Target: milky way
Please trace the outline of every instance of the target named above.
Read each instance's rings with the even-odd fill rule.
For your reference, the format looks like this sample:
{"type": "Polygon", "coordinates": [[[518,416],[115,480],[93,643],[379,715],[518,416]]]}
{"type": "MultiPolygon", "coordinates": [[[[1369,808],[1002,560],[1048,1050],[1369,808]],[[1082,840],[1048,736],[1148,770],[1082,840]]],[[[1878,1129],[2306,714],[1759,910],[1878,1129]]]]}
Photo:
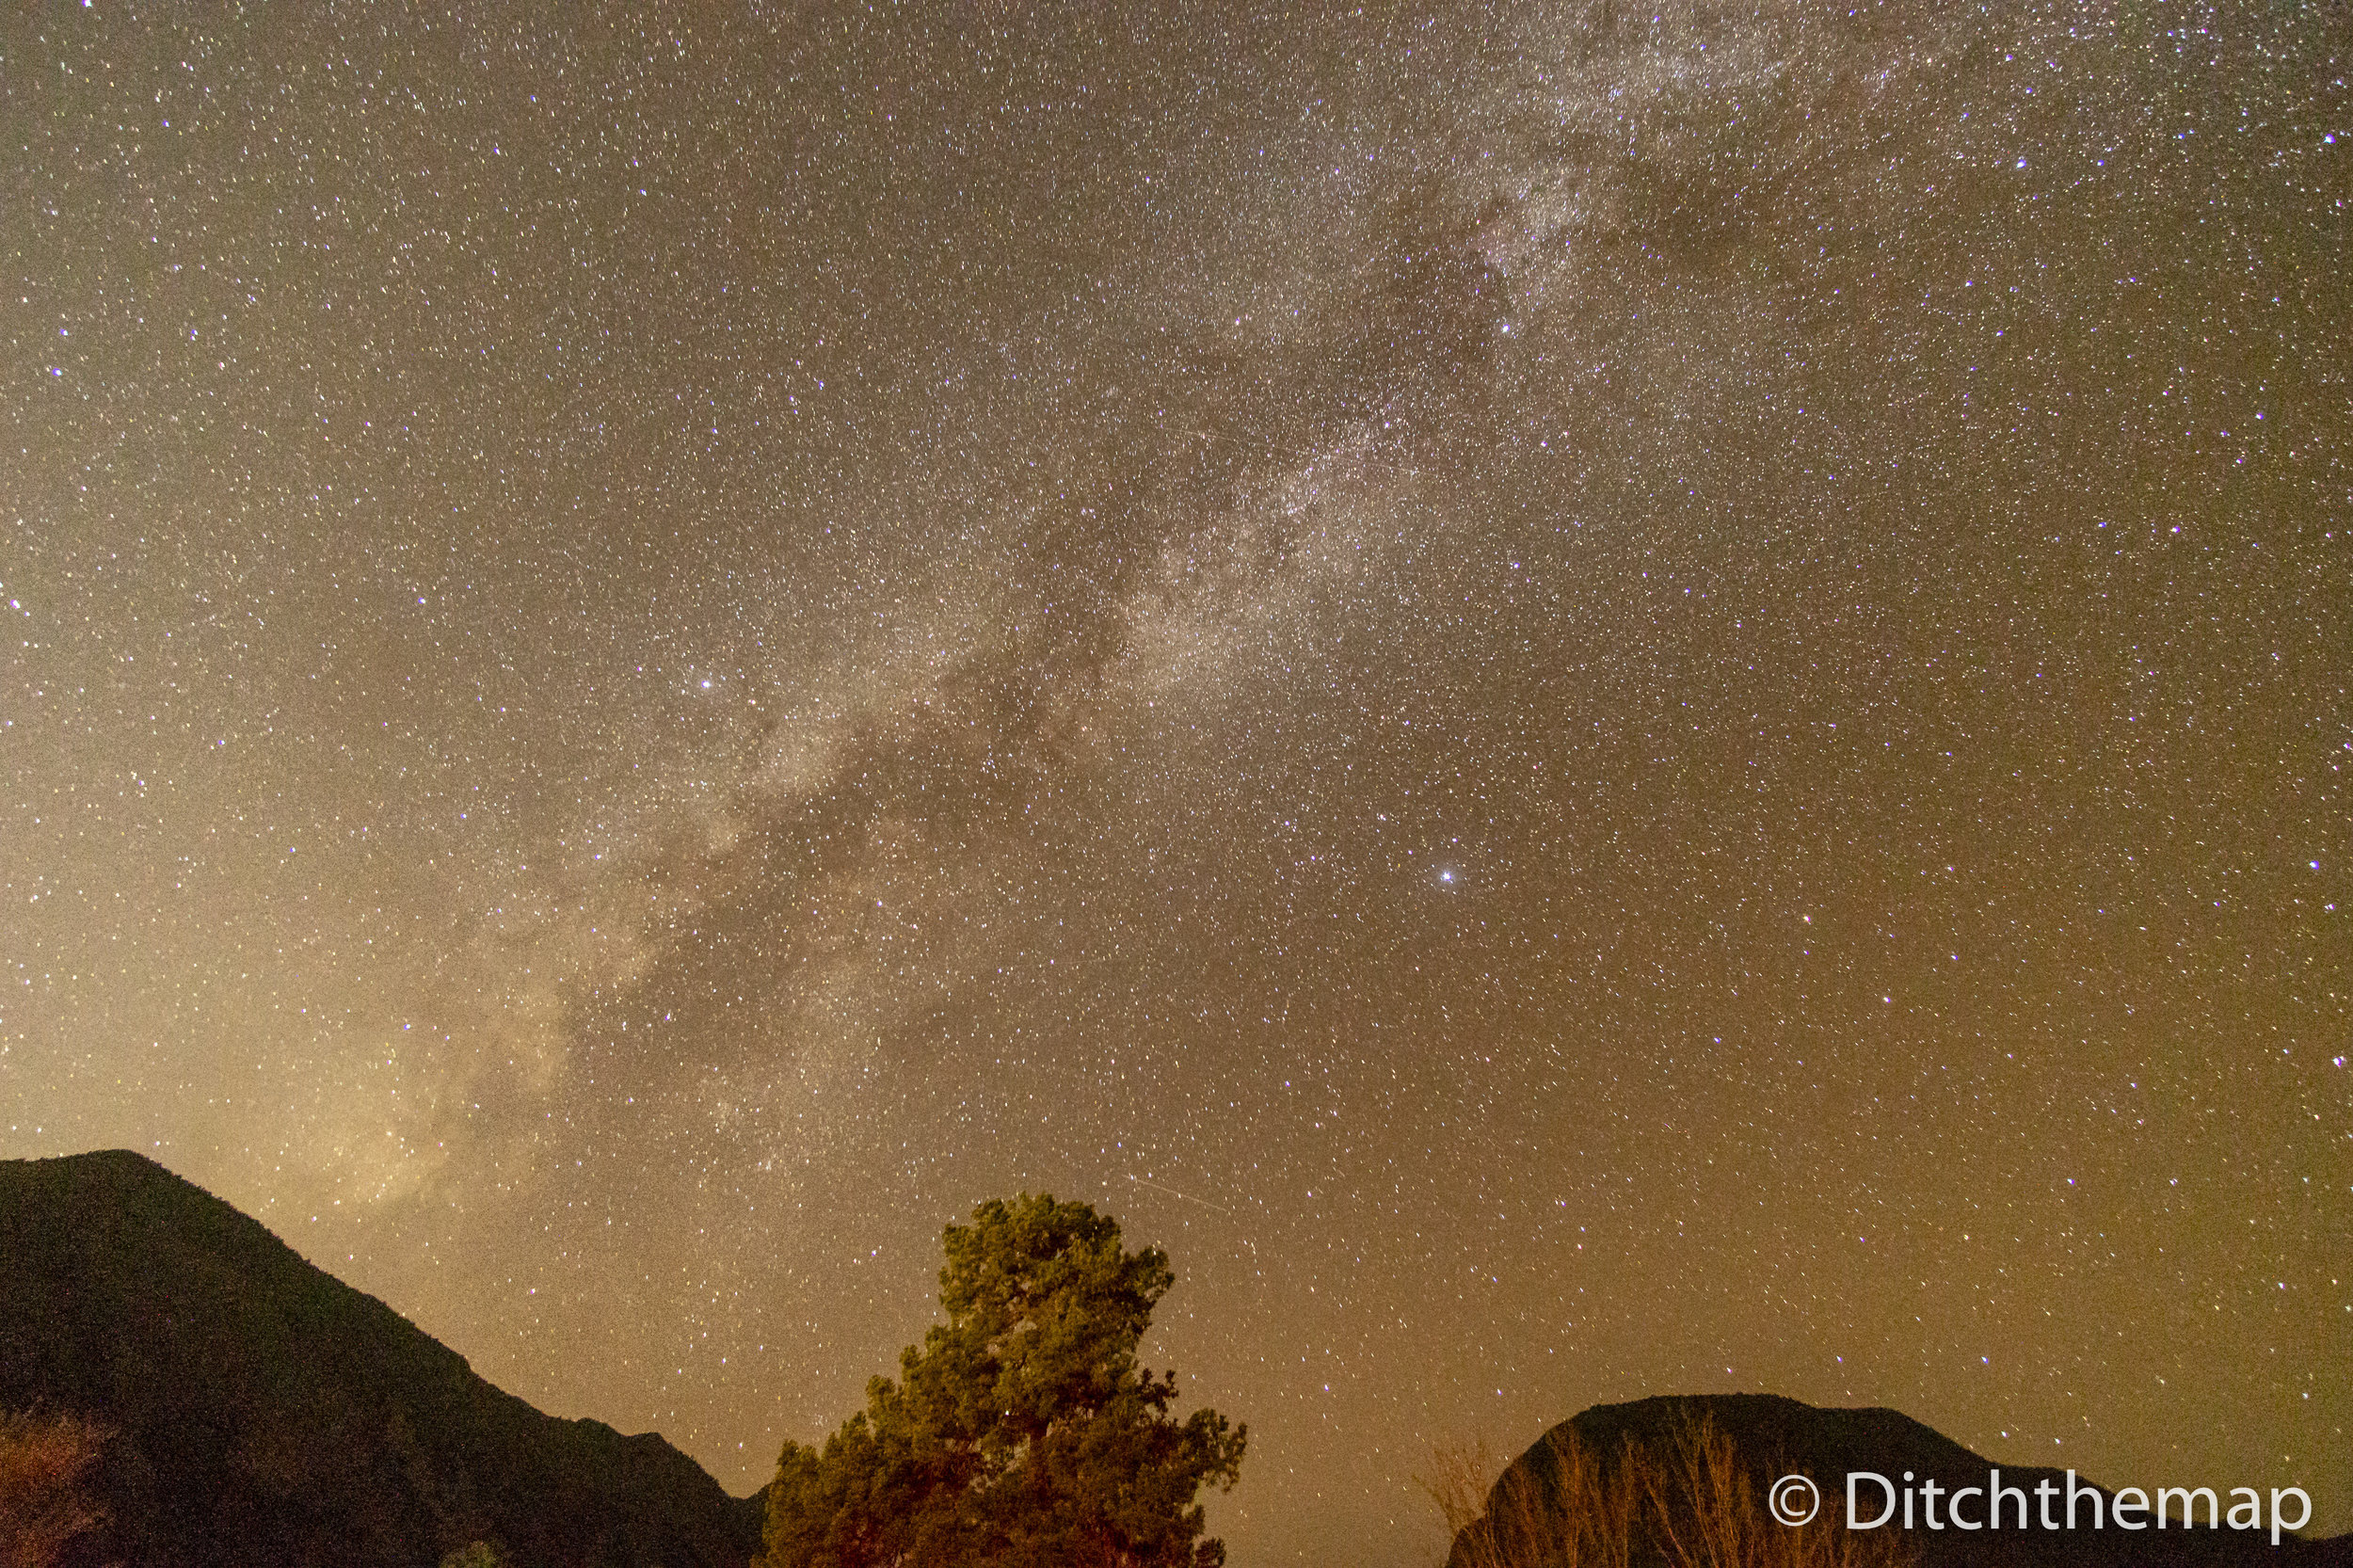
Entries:
{"type": "Polygon", "coordinates": [[[9,642],[0,690],[0,1156],[135,1145],[234,1202],[544,1408],[664,1432],[740,1493],[844,1415],[930,1319],[941,1225],[1018,1189],[1097,1202],[1176,1265],[1148,1358],[1253,1430],[1243,1485],[1211,1512],[1237,1561],[1429,1562],[1443,1537],[1410,1480],[1438,1442],[1510,1450],[1596,1400],[1737,1388],[1898,1407],[2005,1463],[2067,1464],[2111,1483],[2306,1486],[2326,1527],[2353,1528],[2353,941],[2348,936],[2353,111],[2342,7],[1707,8],[1600,3],[1471,9],[973,5],[497,8],[14,7],[0,27],[0,513],[9,642]]]}

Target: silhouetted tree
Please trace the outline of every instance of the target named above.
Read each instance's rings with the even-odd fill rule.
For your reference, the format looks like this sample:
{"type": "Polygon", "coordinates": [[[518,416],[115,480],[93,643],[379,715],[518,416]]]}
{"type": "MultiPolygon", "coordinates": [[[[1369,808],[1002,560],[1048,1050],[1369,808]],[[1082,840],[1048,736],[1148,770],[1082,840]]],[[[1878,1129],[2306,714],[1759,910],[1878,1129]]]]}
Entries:
{"type": "Polygon", "coordinates": [[[1154,1306],[1174,1280],[1160,1250],[1123,1251],[1118,1224],[1085,1206],[1027,1195],[980,1205],[970,1224],[947,1227],[940,1301],[950,1320],[902,1353],[902,1382],[876,1377],[869,1385],[868,1405],[817,1448],[787,1442],[770,1491],[760,1568],[1213,1568],[1225,1560],[1222,1543],[1200,1539],[1205,1514],[1194,1499],[1203,1484],[1234,1484],[1248,1433],[1210,1409],[1174,1419],[1175,1378],[1138,1368],[1135,1351],[1154,1306]]]}

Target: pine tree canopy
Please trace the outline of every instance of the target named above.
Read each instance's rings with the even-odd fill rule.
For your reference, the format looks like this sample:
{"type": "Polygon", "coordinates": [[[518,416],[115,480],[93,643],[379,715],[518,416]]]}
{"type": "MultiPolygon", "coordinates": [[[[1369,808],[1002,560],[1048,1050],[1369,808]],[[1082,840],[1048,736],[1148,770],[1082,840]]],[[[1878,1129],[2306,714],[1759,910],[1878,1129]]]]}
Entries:
{"type": "Polygon", "coordinates": [[[870,1382],[867,1406],[817,1448],[787,1442],[770,1492],[760,1568],[1214,1568],[1225,1560],[1222,1543],[1201,1539],[1205,1512],[1194,1499],[1203,1484],[1233,1485],[1248,1433],[1207,1408],[1179,1421],[1167,1414],[1177,1391],[1173,1375],[1138,1368],[1135,1352],[1155,1305],[1175,1279],[1160,1250],[1123,1251],[1118,1224],[1085,1205],[1026,1195],[980,1205],[968,1224],[947,1227],[940,1300],[949,1320],[902,1353],[902,1379],[870,1382]]]}

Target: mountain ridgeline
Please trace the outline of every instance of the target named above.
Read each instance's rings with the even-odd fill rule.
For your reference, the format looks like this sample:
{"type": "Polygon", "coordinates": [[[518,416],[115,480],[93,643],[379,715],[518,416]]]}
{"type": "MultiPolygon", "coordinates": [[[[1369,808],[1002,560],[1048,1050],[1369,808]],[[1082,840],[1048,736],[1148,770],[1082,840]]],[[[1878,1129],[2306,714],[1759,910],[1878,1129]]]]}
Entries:
{"type": "MultiPolygon", "coordinates": [[[[739,1500],[657,1434],[624,1436],[599,1421],[552,1418],[478,1378],[464,1361],[385,1305],[307,1263],[258,1223],[135,1152],[108,1151],[44,1160],[0,1161],[0,1414],[29,1412],[107,1433],[82,1484],[106,1521],[64,1549],[62,1568],[429,1568],[481,1543],[512,1568],[744,1568],[760,1546],[765,1493],[739,1500]]],[[[1844,1529],[1844,1477],[1852,1470],[1936,1480],[1945,1491],[1985,1484],[1992,1463],[1894,1410],[1818,1408],[1769,1395],[1666,1397],[1591,1408],[1545,1434],[1488,1488],[1484,1470],[1449,1511],[1460,1523],[1447,1568],[1671,1568],[1698,1563],[1763,1568],[2353,1568],[2353,1537],[2272,1544],[2267,1529],[2093,1530],[1844,1529]],[[1761,1504],[1773,1479],[1798,1470],[1820,1483],[1822,1517],[1799,1530],[1774,1523],[1761,1504]]],[[[2029,1492],[2063,1472],[2003,1466],[2002,1483],[2029,1492]]]]}
{"type": "Polygon", "coordinates": [[[702,1469],[654,1433],[625,1436],[598,1421],[551,1417],[476,1376],[465,1361],[382,1304],[310,1265],[257,1222],[135,1152],[107,1151],[53,1160],[0,1162],[0,1411],[34,1409],[92,1416],[111,1429],[91,1480],[109,1523],[76,1545],[69,1560],[173,1568],[337,1564],[342,1568],[418,1568],[482,1541],[516,1568],[743,1568],[759,1541],[761,1498],[733,1499],[702,1469]]]}

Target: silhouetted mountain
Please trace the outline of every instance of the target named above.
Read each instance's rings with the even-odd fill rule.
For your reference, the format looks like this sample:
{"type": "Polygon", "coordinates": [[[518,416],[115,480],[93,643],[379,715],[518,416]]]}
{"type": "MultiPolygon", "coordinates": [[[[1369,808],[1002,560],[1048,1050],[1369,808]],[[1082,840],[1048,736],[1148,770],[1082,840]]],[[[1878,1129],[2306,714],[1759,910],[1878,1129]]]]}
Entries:
{"type": "MultiPolygon", "coordinates": [[[[2177,1513],[2167,1529],[2119,1530],[2113,1524],[2113,1496],[2078,1477],[2077,1487],[2099,1491],[2104,1528],[2092,1529],[2090,1502],[2080,1504],[2080,1529],[2041,1529],[2038,1484],[2047,1480],[2059,1489],[2053,1516],[2064,1512],[2064,1470],[2000,1465],[2000,1484],[2025,1492],[2030,1528],[2014,1528],[2018,1504],[2007,1502],[2000,1529],[1961,1530],[1949,1524],[1949,1495],[1959,1487],[1986,1487],[1994,1464],[1895,1410],[1821,1408],[1769,1395],[1671,1396],[1590,1408],[1555,1429],[1513,1462],[1490,1496],[1491,1515],[1504,1497],[1554,1500],[1561,1496],[1561,1453],[1578,1447],[1608,1473],[1622,1462],[1630,1443],[1655,1455],[1667,1454],[1703,1421],[1725,1435],[1761,1499],[1775,1479],[1793,1472],[1808,1475],[1820,1490],[1822,1516],[1807,1528],[1839,1530],[1848,1475],[1872,1471],[1901,1486],[1933,1480],[1942,1490],[1937,1512],[1946,1528],[1929,1528],[1925,1505],[1915,1501],[1914,1528],[1899,1531],[1900,1512],[1873,1535],[1900,1535],[1923,1568],[2353,1568],[2353,1536],[2317,1542],[2287,1539],[2275,1550],[2266,1529],[2250,1532],[2208,1528],[2202,1502],[2199,1528],[2185,1530],[2177,1513]]],[[[1470,1568],[1483,1557],[1466,1529],[1455,1542],[1449,1568],[1470,1568]]],[[[1883,1494],[1866,1480],[1858,1486],[1858,1515],[1867,1519],[1881,1512],[1883,1494]]],[[[1660,1560],[1656,1546],[1637,1530],[1636,1565],[1660,1560]]],[[[2213,1479],[2183,1475],[2161,1478],[2166,1483],[2210,1484],[2213,1479]]],[[[1983,1524],[1984,1504],[1979,1496],[1968,1503],[1965,1516],[1983,1524]]]]}
{"type": "Polygon", "coordinates": [[[143,1568],[335,1564],[340,1568],[418,1568],[474,1541],[488,1541],[520,1568],[585,1565],[742,1568],[758,1541],[760,1500],[730,1498],[706,1472],[654,1433],[625,1437],[599,1421],[552,1418],[473,1375],[467,1362],[378,1302],[308,1264],[258,1223],[135,1152],[114,1151],[0,1165],[0,1404],[98,1416],[118,1430],[101,1463],[99,1487],[114,1523],[91,1552],[143,1568]]]}

